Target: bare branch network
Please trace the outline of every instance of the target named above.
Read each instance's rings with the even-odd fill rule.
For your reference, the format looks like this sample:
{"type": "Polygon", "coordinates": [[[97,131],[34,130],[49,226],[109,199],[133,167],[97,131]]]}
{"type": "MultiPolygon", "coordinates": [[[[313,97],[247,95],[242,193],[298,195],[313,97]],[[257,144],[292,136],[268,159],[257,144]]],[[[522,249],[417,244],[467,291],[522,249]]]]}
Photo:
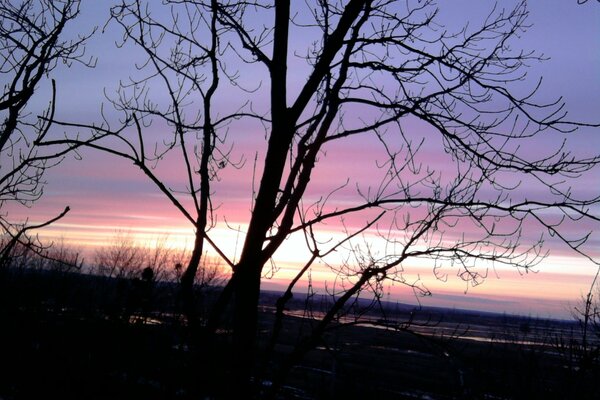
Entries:
{"type": "Polygon", "coordinates": [[[454,30],[445,28],[432,1],[353,0],[332,2],[248,1],[165,1],[161,4],[132,0],[114,5],[108,26],[123,33],[119,46],[136,54],[135,67],[102,109],[98,121],[78,121],[51,113],[41,118],[42,124],[62,129],[63,136],[42,136],[35,143],[56,150],[56,155],[86,147],[128,160],[139,169],[189,222],[195,233],[193,252],[181,281],[189,322],[210,344],[228,306],[233,310],[232,342],[237,359],[233,373],[244,386],[251,385],[257,351],[257,307],[262,279],[291,234],[304,237],[306,261],[277,305],[278,314],[272,334],[275,339],[284,320],[284,308],[298,282],[318,263],[328,266],[336,279],[329,287],[333,303],[273,375],[273,394],[279,389],[291,367],[317,345],[330,325],[354,310],[358,297],[371,297],[376,308],[388,284],[406,285],[418,293],[428,294],[428,289],[408,273],[415,260],[425,260],[441,280],[451,271],[472,286],[481,283],[498,264],[527,270],[544,259],[546,240],[555,240],[597,264],[597,257],[586,244],[592,230],[572,229],[577,224],[597,225],[599,194],[582,194],[572,186],[575,180],[598,167],[600,155],[572,153],[569,140],[578,128],[597,129],[599,124],[571,120],[561,99],[545,102],[536,94],[542,82],[531,82],[526,66],[544,59],[542,55],[519,49],[518,39],[528,28],[526,2],[506,10],[500,3],[479,23],[454,30]],[[221,182],[236,171],[253,171],[242,254],[229,254],[211,236],[212,228],[227,221],[218,208],[228,202],[221,182]],[[232,276],[208,318],[200,318],[193,306],[193,281],[207,246],[232,268],[232,276]],[[360,143],[374,152],[376,160],[363,156],[351,161],[371,172],[367,181],[338,172],[319,189],[314,182],[324,182],[322,166],[340,153],[345,143],[360,143]],[[170,182],[160,167],[177,165],[185,186],[170,182]],[[249,137],[262,144],[255,156],[236,146],[249,137]],[[328,234],[334,226],[342,226],[335,236],[328,234]]]}
{"type": "Polygon", "coordinates": [[[60,162],[69,149],[46,149],[37,145],[47,136],[55,112],[56,88],[55,80],[51,81],[51,98],[43,120],[31,116],[27,107],[39,89],[59,63],[70,65],[77,62],[93,67],[93,58],[85,59],[84,44],[90,35],[81,35],[74,39],[64,39],[64,29],[79,13],[79,0],[51,1],[36,1],[32,0],[16,2],[3,0],[0,4],[0,76],[2,87],[0,98],[0,185],[0,233],[8,238],[0,250],[0,265],[4,265],[9,254],[17,243],[39,252],[45,248],[30,231],[46,226],[63,217],[69,210],[68,206],[55,217],[44,223],[31,225],[26,221],[13,221],[2,207],[14,202],[29,206],[43,195],[43,176],[45,171],[60,162]]]}

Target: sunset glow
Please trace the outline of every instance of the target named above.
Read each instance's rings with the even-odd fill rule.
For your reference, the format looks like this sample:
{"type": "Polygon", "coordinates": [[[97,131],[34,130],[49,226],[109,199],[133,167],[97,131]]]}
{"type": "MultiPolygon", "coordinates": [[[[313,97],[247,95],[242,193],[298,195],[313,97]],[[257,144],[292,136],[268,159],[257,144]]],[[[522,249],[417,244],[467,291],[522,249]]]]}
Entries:
{"type": "MultiPolygon", "coordinates": [[[[126,233],[134,242],[142,246],[163,238],[170,249],[190,250],[194,240],[193,226],[149,180],[130,163],[109,155],[85,149],[80,151],[80,157],[67,156],[62,163],[47,172],[43,198],[28,209],[11,204],[7,210],[12,216],[32,223],[45,221],[69,206],[71,210],[66,217],[38,232],[45,241],[62,241],[80,250],[87,262],[93,262],[95,252],[107,245],[118,232],[126,233]]],[[[437,267],[431,260],[416,258],[402,264],[404,280],[421,285],[433,294],[427,297],[416,296],[410,288],[397,284],[387,284],[387,301],[521,314],[569,318],[572,308],[588,290],[597,269],[596,265],[565,246],[534,222],[528,220],[524,225],[523,237],[534,241],[543,234],[544,250],[550,252],[533,270],[525,271],[484,262],[477,265],[486,279],[476,286],[457,277],[456,269],[447,263],[437,267]]],[[[529,2],[531,29],[522,36],[522,47],[544,53],[551,60],[531,65],[524,86],[530,88],[543,76],[541,95],[545,101],[564,95],[570,119],[596,123],[600,117],[600,8],[576,7],[575,1],[529,2]]],[[[243,126],[238,120],[231,122],[225,144],[231,147],[230,158],[240,164],[223,170],[213,184],[213,211],[209,236],[232,261],[239,258],[248,226],[252,200],[261,172],[261,161],[265,156],[265,132],[256,120],[243,126]]],[[[58,88],[57,119],[65,121],[91,122],[99,120],[99,104],[104,101],[104,91],[112,93],[119,81],[134,73],[137,54],[126,55],[127,49],[107,48],[121,33],[111,24],[105,31],[91,39],[87,52],[98,59],[95,69],[60,66],[55,73],[58,88]]],[[[329,211],[355,204],[360,190],[376,189],[386,172],[378,163],[385,151],[381,144],[358,136],[338,145],[325,146],[317,161],[318,167],[302,204],[307,207],[333,192],[327,206],[329,211]]],[[[288,237],[273,259],[277,271],[263,279],[263,288],[282,290],[310,256],[302,231],[288,237]]],[[[402,128],[425,140],[418,161],[426,168],[443,170],[451,156],[440,151],[432,129],[416,121],[408,120],[402,128]]],[[[378,212],[369,212],[332,220],[319,231],[317,238],[322,244],[343,240],[346,228],[350,233],[375,218],[378,212]]],[[[334,272],[349,256],[335,251],[311,269],[311,283],[314,290],[324,294],[338,283],[334,272]]],[[[189,187],[180,167],[181,157],[161,161],[156,170],[177,197],[189,187]]],[[[582,127],[568,139],[570,148],[583,157],[599,151],[600,139],[597,129],[582,127]]],[[[593,230],[585,250],[594,257],[600,257],[600,225],[588,222],[566,221],[563,230],[574,236],[593,230]]],[[[103,25],[109,8],[100,2],[84,3],[77,30],[103,25]]],[[[442,18],[460,25],[471,17],[464,11],[483,15],[494,3],[488,1],[481,7],[472,7],[472,2],[461,1],[442,14],[442,18]]],[[[352,242],[370,241],[376,254],[383,258],[390,244],[377,239],[379,230],[393,229],[392,217],[386,217],[352,242]]],[[[597,168],[575,180],[573,193],[596,196],[600,185],[600,172],[597,168]]],[[[305,68],[291,62],[290,98],[307,78],[305,68]]],[[[458,224],[439,240],[451,241],[472,234],[476,229],[468,224],[458,224]]],[[[549,132],[542,148],[531,146],[530,154],[557,148],[564,136],[549,132]]],[[[237,104],[231,100],[240,94],[232,91],[221,96],[215,107],[224,114],[237,104]]],[[[415,218],[428,212],[425,208],[409,207],[398,213],[398,220],[410,214],[415,218]]],[[[165,126],[150,125],[147,134],[160,142],[165,126]]],[[[524,182],[518,193],[525,199],[530,193],[530,182],[524,182]]],[[[292,48],[306,48],[302,37],[293,37],[292,48]]],[[[303,276],[296,291],[307,291],[309,277],[303,276]]],[[[498,178],[508,186],[514,183],[510,174],[498,178]]],[[[33,113],[47,105],[40,99],[32,108],[33,113]]],[[[451,171],[440,179],[451,179],[451,171]]],[[[217,254],[208,246],[209,255],[217,254]]],[[[260,84],[243,82],[261,88],[260,84]]],[[[191,208],[189,200],[181,201],[191,208]]]]}

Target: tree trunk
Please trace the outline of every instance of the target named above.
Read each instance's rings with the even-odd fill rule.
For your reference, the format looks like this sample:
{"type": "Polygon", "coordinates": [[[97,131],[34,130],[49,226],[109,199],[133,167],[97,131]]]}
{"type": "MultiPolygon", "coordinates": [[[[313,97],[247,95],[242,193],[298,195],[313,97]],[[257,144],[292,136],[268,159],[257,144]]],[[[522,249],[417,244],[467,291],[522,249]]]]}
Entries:
{"type": "Polygon", "coordinates": [[[194,248],[188,265],[181,279],[181,296],[183,310],[184,314],[191,329],[193,338],[198,335],[199,319],[196,308],[194,296],[194,286],[195,278],[201,259],[203,248],[203,239],[202,232],[197,228],[195,236],[194,248]]]}
{"type": "Polygon", "coordinates": [[[252,384],[251,379],[254,373],[254,369],[256,345],[258,321],[258,304],[260,292],[260,284],[261,270],[255,263],[245,265],[236,272],[238,276],[236,281],[234,299],[234,321],[233,326],[234,332],[233,336],[234,360],[234,370],[236,385],[240,393],[235,393],[248,397],[254,390],[256,386],[252,384]]]}
{"type": "Polygon", "coordinates": [[[285,165],[289,148],[293,138],[293,124],[288,119],[288,109],[286,104],[288,31],[290,14],[290,0],[283,0],[275,3],[275,19],[272,63],[270,67],[271,83],[271,102],[272,128],[264,164],[264,170],[241,256],[235,271],[236,276],[234,290],[234,315],[233,348],[235,358],[235,372],[236,384],[242,392],[240,394],[248,398],[251,389],[250,380],[254,367],[254,353],[255,349],[261,272],[266,261],[263,249],[267,234],[274,222],[274,212],[277,196],[285,165]]]}

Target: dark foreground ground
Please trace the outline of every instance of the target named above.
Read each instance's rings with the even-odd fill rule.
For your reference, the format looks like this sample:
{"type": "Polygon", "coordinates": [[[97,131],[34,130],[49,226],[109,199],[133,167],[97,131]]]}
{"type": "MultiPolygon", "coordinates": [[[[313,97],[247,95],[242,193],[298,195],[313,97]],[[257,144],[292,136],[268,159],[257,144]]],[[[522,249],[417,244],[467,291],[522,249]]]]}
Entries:
{"type": "MultiPolygon", "coordinates": [[[[0,271],[0,392],[0,399],[196,399],[198,376],[207,373],[189,346],[188,330],[179,316],[174,285],[155,285],[150,301],[139,281],[122,281],[76,274],[25,270],[0,271]]],[[[370,324],[335,329],[329,333],[323,345],[311,352],[293,371],[280,398],[334,399],[600,399],[600,375],[597,358],[583,359],[578,324],[562,321],[546,321],[498,315],[433,309],[417,311],[409,330],[386,330],[375,326],[379,321],[373,319],[370,324]]],[[[278,358],[290,351],[300,331],[307,329],[312,321],[299,317],[299,301],[286,318],[290,323],[276,347],[275,361],[267,368],[276,369],[278,358]]],[[[272,305],[278,294],[264,292],[262,300],[260,335],[265,339],[273,319],[272,305]]],[[[389,304],[391,318],[406,321],[412,309],[389,304]]],[[[234,356],[223,351],[223,366],[234,356]]],[[[225,386],[234,382],[219,382],[225,386]]]]}

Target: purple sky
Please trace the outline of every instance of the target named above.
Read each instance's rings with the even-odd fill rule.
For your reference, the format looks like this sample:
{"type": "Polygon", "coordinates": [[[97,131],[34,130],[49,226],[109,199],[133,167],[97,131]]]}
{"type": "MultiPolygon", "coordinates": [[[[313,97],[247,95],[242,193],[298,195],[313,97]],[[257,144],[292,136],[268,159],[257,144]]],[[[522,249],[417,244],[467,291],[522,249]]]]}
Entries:
{"type": "MultiPolygon", "coordinates": [[[[12,215],[27,215],[31,221],[42,221],[55,215],[68,205],[73,209],[64,219],[45,230],[42,234],[50,238],[64,237],[65,241],[81,246],[90,258],[95,247],[104,243],[119,230],[129,231],[141,242],[166,234],[174,245],[182,246],[191,242],[191,227],[184,219],[131,164],[106,155],[84,150],[81,161],[70,157],[49,172],[44,197],[29,210],[11,210],[12,215]]],[[[551,58],[543,64],[532,64],[523,87],[530,88],[543,75],[543,86],[539,93],[542,99],[551,100],[563,95],[571,119],[598,122],[600,98],[600,6],[593,1],[579,6],[576,0],[529,1],[531,27],[518,44],[524,49],[537,51],[551,58]]],[[[449,272],[448,282],[441,282],[432,274],[430,265],[416,263],[408,275],[419,276],[433,293],[433,297],[422,300],[424,304],[538,315],[569,316],[569,307],[587,290],[595,270],[592,264],[581,260],[549,238],[547,245],[550,255],[537,269],[537,273],[521,274],[507,270],[489,271],[487,282],[465,292],[465,284],[449,272]]],[[[120,33],[116,24],[110,24],[90,40],[87,52],[97,58],[96,69],[88,69],[78,66],[57,68],[53,76],[58,83],[58,119],[85,122],[99,121],[99,105],[105,94],[114,92],[120,79],[126,79],[134,72],[135,54],[131,49],[116,49],[114,43],[120,33]]],[[[258,125],[232,125],[229,141],[235,144],[233,155],[247,160],[243,168],[224,170],[221,182],[214,184],[218,223],[212,236],[230,254],[236,254],[235,234],[224,226],[225,219],[234,227],[247,225],[250,206],[251,180],[254,156],[264,157],[264,134],[258,125]]],[[[315,198],[342,184],[346,177],[363,184],[373,178],[373,163],[356,162],[377,158],[378,145],[358,138],[331,149],[322,158],[306,199],[315,198]]],[[[479,21],[493,7],[494,1],[465,1],[440,2],[440,17],[450,28],[479,21]]],[[[108,14],[108,2],[83,2],[81,19],[69,29],[73,32],[88,31],[94,26],[102,26],[108,14]]],[[[581,129],[569,139],[569,145],[579,154],[591,154],[600,150],[600,131],[590,129],[581,129]]],[[[293,239],[280,252],[280,275],[265,283],[265,287],[277,287],[297,266],[293,239]]],[[[573,189],[579,193],[598,194],[600,171],[596,170],[576,182],[573,189]]],[[[183,188],[184,179],[178,172],[177,160],[161,165],[160,173],[173,188],[183,188]]],[[[290,61],[291,91],[305,80],[305,69],[290,61]]],[[[598,226],[574,224],[565,228],[575,233],[594,229],[590,244],[599,248],[598,226]]],[[[442,163],[433,143],[421,154],[430,165],[442,163]]],[[[390,288],[390,297],[401,301],[414,302],[411,294],[398,288],[390,288]]],[[[230,108],[238,93],[221,93],[217,107],[230,108]]],[[[306,37],[292,36],[291,48],[306,49],[306,37]]],[[[312,279],[331,280],[324,267],[316,266],[312,279]]],[[[47,87],[43,87],[32,110],[46,103],[47,87]]],[[[336,198],[337,202],[353,201],[353,193],[342,191],[336,198]]],[[[551,134],[543,146],[554,147],[560,138],[551,134]]],[[[152,134],[160,135],[160,127],[155,126],[152,134]]],[[[351,223],[359,224],[365,220],[361,217],[351,223]]]]}

